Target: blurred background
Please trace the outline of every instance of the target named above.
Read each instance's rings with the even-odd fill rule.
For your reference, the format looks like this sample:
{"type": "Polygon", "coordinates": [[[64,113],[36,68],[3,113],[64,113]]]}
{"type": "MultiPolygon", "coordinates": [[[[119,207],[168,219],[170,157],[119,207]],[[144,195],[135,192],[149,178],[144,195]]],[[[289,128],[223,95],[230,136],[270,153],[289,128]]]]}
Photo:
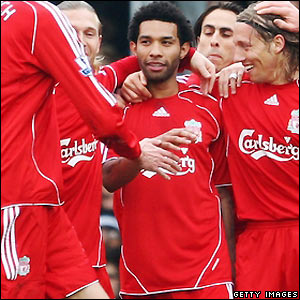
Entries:
{"type": "MultiPolygon", "coordinates": [[[[129,50],[127,36],[127,29],[130,19],[136,10],[141,6],[153,1],[85,1],[93,6],[96,10],[103,25],[103,41],[101,54],[105,56],[105,63],[109,63],[129,55],[129,50]]],[[[201,13],[209,6],[220,1],[170,1],[181,9],[193,25],[201,13]]],[[[230,1],[233,2],[238,2],[241,6],[246,7],[251,3],[255,2],[257,1],[230,1]]],[[[56,5],[63,1],[49,1],[56,5]]]]}
{"type": "MultiPolygon", "coordinates": [[[[101,64],[107,64],[124,57],[130,54],[128,45],[127,34],[127,28],[130,20],[136,10],[141,6],[149,3],[153,1],[86,1],[95,8],[103,26],[103,40],[101,50],[101,55],[105,57],[101,64]]],[[[101,226],[106,247],[107,263],[107,268],[116,297],[119,299],[119,270],[118,272],[121,241],[118,225],[113,212],[113,194],[109,193],[103,188],[103,196],[101,216],[101,226]]],[[[193,25],[203,11],[208,7],[220,1],[170,1],[180,8],[191,23],[193,25]]],[[[240,5],[245,8],[250,4],[258,1],[227,1],[230,2],[236,2],[240,5]]],[[[295,5],[299,8],[299,1],[290,1],[295,5]]],[[[63,1],[49,1],[56,5],[63,1]]]]}

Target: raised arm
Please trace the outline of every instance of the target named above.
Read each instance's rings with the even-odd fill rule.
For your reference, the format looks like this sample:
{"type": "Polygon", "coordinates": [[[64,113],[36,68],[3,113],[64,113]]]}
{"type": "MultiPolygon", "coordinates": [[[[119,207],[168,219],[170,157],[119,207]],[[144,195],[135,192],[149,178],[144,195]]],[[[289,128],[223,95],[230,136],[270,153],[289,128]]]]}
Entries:
{"type": "Polygon", "coordinates": [[[123,122],[121,114],[116,104],[116,100],[94,77],[82,44],[79,41],[76,33],[65,16],[61,13],[59,9],[46,1],[40,1],[37,10],[35,21],[36,24],[28,24],[28,27],[34,28],[34,33],[32,41],[32,54],[35,58],[40,68],[61,84],[72,100],[75,106],[83,119],[91,129],[96,138],[100,140],[108,146],[114,149],[117,153],[130,159],[135,159],[139,157],[141,152],[138,141],[134,134],[127,129],[123,122]]]}

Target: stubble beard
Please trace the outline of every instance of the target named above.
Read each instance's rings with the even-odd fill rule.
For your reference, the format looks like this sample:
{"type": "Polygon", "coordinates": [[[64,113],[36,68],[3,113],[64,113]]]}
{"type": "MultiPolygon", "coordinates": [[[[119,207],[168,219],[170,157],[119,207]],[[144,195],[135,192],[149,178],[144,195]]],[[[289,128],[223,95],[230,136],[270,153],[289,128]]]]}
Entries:
{"type": "Polygon", "coordinates": [[[148,71],[147,67],[145,65],[141,64],[141,68],[146,78],[148,83],[156,84],[164,82],[171,78],[175,72],[177,73],[180,61],[179,57],[178,59],[174,60],[172,64],[170,66],[167,62],[166,65],[166,70],[163,72],[158,72],[156,75],[155,72],[148,71]]]}

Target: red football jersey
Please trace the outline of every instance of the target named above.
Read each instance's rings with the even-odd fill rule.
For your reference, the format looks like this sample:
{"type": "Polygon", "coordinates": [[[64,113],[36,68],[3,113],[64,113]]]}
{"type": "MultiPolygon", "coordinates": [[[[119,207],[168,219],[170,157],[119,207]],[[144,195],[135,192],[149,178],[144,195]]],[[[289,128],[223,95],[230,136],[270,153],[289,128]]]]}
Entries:
{"type": "MultiPolygon", "coordinates": [[[[98,267],[103,266],[106,262],[104,252],[105,252],[100,223],[100,217],[102,198],[102,149],[104,145],[96,140],[90,129],[80,116],[72,101],[62,88],[59,85],[55,90],[54,97],[56,101],[57,114],[60,133],[61,159],[63,170],[64,189],[62,194],[62,198],[65,203],[63,206],[75,228],[79,238],[83,245],[93,265],[98,267]]],[[[97,80],[103,84],[110,92],[114,92],[115,88],[119,87],[126,77],[130,74],[139,70],[137,57],[129,57],[102,67],[96,76],[97,80]]]]}
{"type": "MultiPolygon", "coordinates": [[[[212,144],[210,148],[210,152],[216,162],[217,161],[213,175],[214,182],[217,187],[231,187],[232,185],[228,167],[228,163],[226,155],[227,136],[225,135],[224,128],[221,128],[221,135],[217,143],[212,144]]],[[[192,73],[187,75],[177,76],[177,80],[181,82],[186,84],[190,88],[196,89],[201,91],[200,78],[197,74],[192,73]]],[[[218,86],[219,85],[215,84],[212,91],[211,95],[218,99],[219,99],[218,86]]],[[[197,102],[197,99],[193,100],[197,102]]],[[[223,120],[221,123],[223,124],[223,120]]]]}
{"type": "Polygon", "coordinates": [[[122,237],[122,245],[120,270],[121,282],[121,294],[137,295],[193,289],[224,283],[231,281],[231,272],[230,261],[222,223],[219,198],[211,176],[214,170],[214,162],[208,148],[220,137],[220,111],[218,102],[213,97],[206,97],[193,90],[186,90],[186,85],[180,85],[180,92],[172,97],[161,99],[151,99],[139,104],[129,106],[125,113],[125,121],[140,139],[157,136],[173,128],[188,127],[193,128],[198,135],[196,144],[182,147],[180,152],[182,171],[174,175],[169,175],[173,178],[169,182],[153,172],[143,171],[131,182],[115,193],[115,213],[119,223],[122,237]]]}
{"type": "Polygon", "coordinates": [[[71,26],[66,17],[60,12],[58,8],[46,1],[36,2],[32,1],[20,2],[3,2],[1,9],[1,43],[6,46],[1,48],[1,155],[2,160],[1,167],[1,201],[2,207],[12,205],[38,204],[53,205],[61,204],[59,191],[62,183],[59,147],[59,137],[54,103],[49,98],[55,83],[59,82],[68,94],[84,119],[92,130],[96,137],[115,149],[120,155],[135,158],[139,156],[140,150],[138,142],[134,135],[124,126],[120,112],[116,105],[114,97],[97,81],[93,75],[82,45],[78,40],[75,30],[71,26]]]}
{"type": "Polygon", "coordinates": [[[237,215],[240,220],[263,221],[293,219],[299,219],[299,85],[298,80],[292,83],[281,85],[255,84],[249,81],[244,81],[242,85],[237,91],[237,95],[232,95],[221,102],[226,130],[229,134],[228,157],[230,172],[235,196],[237,215]]]}

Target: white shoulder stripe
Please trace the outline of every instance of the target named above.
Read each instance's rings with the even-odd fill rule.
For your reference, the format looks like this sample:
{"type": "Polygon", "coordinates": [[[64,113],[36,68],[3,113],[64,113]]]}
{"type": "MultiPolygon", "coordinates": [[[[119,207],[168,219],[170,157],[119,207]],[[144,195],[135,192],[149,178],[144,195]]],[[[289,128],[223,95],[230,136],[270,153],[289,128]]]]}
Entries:
{"type": "MultiPolygon", "coordinates": [[[[61,12],[58,7],[46,1],[37,1],[40,5],[46,8],[52,15],[66,38],[76,57],[86,56],[84,50],[83,46],[78,39],[75,29],[71,25],[68,19],[61,12]]],[[[94,76],[88,76],[94,85],[101,94],[107,101],[111,106],[115,106],[117,102],[115,98],[98,82],[94,76]]]]}
{"type": "Polygon", "coordinates": [[[31,7],[34,13],[34,27],[32,40],[31,53],[32,55],[34,51],[35,40],[36,38],[37,24],[37,15],[36,8],[31,4],[26,1],[23,2],[25,3],[31,7]]]}
{"type": "MultiPolygon", "coordinates": [[[[86,56],[84,50],[82,43],[80,43],[75,30],[71,25],[67,17],[60,11],[58,7],[46,1],[38,1],[36,2],[45,8],[51,13],[68,42],[76,57],[86,56]]],[[[106,90],[97,80],[94,76],[88,76],[94,85],[101,94],[111,106],[115,106],[117,102],[113,95],[106,90]]]]}
{"type": "Polygon", "coordinates": [[[101,83],[100,84],[94,76],[89,76],[90,79],[95,86],[101,94],[107,101],[111,106],[115,106],[117,102],[115,98],[111,93],[107,91],[105,87],[103,87],[101,83]]]}
{"type": "Polygon", "coordinates": [[[56,6],[49,3],[45,1],[37,1],[40,5],[47,9],[52,15],[56,21],[59,27],[63,33],[72,49],[76,57],[81,57],[79,56],[85,55],[83,46],[79,41],[75,30],[71,25],[69,21],[61,12],[56,6]]]}

